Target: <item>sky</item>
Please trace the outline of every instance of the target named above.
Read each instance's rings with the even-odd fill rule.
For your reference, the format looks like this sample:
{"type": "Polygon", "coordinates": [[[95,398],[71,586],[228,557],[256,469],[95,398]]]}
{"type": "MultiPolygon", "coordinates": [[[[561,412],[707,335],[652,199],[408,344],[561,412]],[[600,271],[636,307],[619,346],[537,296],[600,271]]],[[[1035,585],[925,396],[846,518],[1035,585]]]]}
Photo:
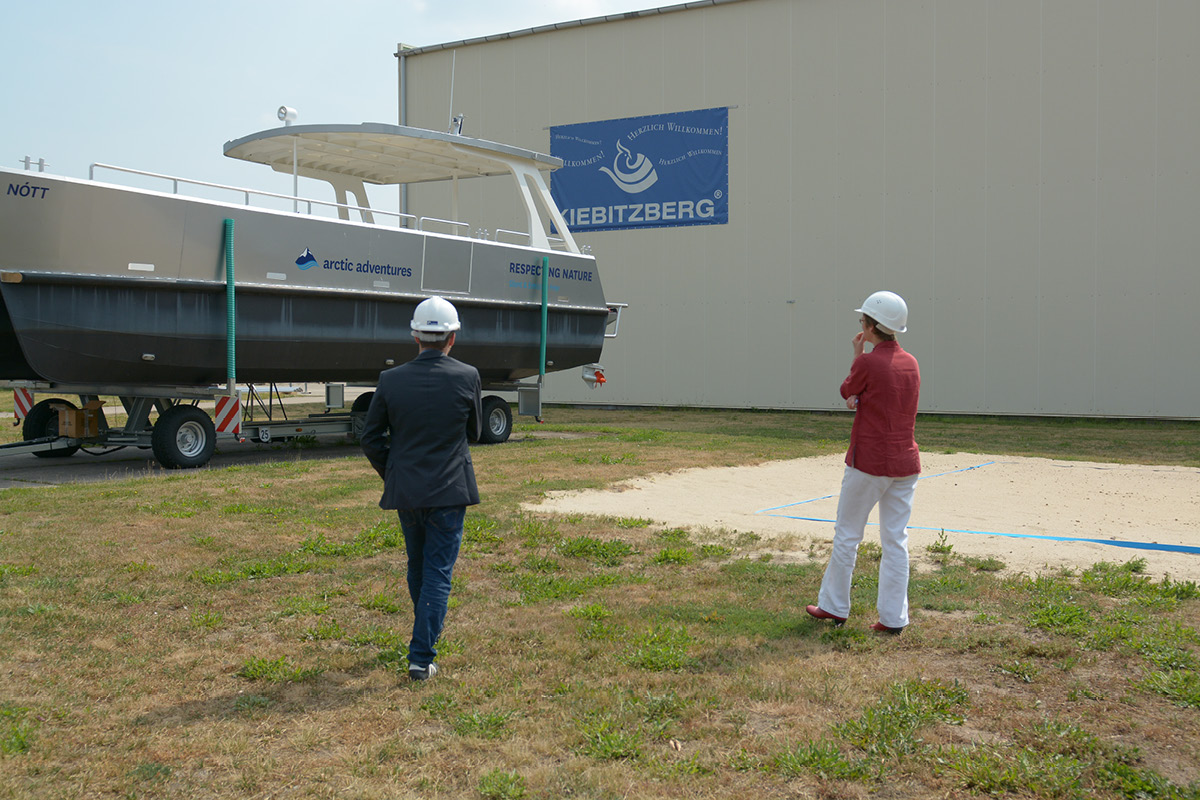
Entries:
{"type": "Polygon", "coordinates": [[[397,43],[427,46],[569,21],[673,4],[640,0],[292,0],[107,0],[40,0],[36,3],[5,4],[5,69],[0,72],[0,167],[20,170],[25,156],[45,159],[48,173],[86,179],[90,163],[99,162],[188,178],[291,193],[290,178],[222,155],[224,142],[281,124],[275,114],[282,104],[298,109],[298,123],[398,122],[397,43]]]}

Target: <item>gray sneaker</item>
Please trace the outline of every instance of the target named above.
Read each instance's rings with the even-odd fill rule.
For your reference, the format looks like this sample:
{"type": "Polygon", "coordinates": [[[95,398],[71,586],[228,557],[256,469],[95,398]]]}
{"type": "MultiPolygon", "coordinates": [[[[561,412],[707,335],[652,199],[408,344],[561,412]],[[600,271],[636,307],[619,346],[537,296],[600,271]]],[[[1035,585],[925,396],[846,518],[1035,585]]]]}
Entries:
{"type": "Polygon", "coordinates": [[[411,680],[418,681],[423,681],[434,677],[438,672],[438,667],[435,662],[423,667],[410,665],[409,670],[409,676],[411,680]]]}

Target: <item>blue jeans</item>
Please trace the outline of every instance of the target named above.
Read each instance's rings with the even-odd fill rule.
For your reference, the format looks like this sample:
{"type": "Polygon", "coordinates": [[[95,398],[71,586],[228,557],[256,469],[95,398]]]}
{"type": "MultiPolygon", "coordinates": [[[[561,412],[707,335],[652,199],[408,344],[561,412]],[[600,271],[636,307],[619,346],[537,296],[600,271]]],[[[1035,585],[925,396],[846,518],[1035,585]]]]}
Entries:
{"type": "Polygon", "coordinates": [[[465,505],[434,508],[399,510],[398,515],[405,538],[408,563],[407,582],[414,609],[414,619],[408,657],[411,666],[424,668],[436,658],[435,645],[444,624],[450,591],[453,568],[457,559],[463,534],[465,505]]]}

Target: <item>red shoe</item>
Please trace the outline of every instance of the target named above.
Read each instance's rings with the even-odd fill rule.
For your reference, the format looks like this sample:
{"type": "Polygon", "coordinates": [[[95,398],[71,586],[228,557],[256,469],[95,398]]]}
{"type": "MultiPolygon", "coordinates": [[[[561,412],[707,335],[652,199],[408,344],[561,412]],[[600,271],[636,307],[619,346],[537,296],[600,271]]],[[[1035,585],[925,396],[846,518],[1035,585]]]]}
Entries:
{"type": "Polygon", "coordinates": [[[891,635],[899,635],[905,629],[902,627],[896,627],[896,628],[885,626],[881,622],[877,622],[869,626],[871,630],[884,634],[891,635]]]}
{"type": "Polygon", "coordinates": [[[846,618],[834,615],[822,609],[815,605],[807,605],[806,612],[811,616],[818,619],[823,619],[832,620],[836,626],[840,626],[846,622],[846,618]]]}

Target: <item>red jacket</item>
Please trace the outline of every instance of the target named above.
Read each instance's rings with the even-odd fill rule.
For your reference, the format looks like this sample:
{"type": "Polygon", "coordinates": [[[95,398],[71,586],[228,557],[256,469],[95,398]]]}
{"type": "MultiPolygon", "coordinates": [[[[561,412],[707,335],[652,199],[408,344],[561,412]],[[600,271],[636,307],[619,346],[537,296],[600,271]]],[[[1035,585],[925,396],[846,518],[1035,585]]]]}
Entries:
{"type": "Polygon", "coordinates": [[[857,394],[859,399],[851,434],[851,443],[844,462],[848,465],[871,475],[894,477],[910,476],[920,472],[920,459],[914,433],[920,386],[920,374],[917,360],[894,341],[886,341],[876,345],[870,353],[865,353],[854,360],[850,373],[839,388],[843,399],[857,394]]]}

